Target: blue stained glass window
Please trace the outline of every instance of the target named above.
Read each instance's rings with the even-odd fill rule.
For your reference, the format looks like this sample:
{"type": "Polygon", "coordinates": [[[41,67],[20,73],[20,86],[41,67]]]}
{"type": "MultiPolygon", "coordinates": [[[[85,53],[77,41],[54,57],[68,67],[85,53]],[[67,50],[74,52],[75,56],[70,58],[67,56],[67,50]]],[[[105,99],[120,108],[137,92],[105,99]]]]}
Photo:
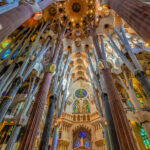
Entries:
{"type": "Polygon", "coordinates": [[[16,51],[12,54],[11,59],[14,59],[16,56],[18,52],[18,50],[14,50],[16,51]]]}
{"type": "Polygon", "coordinates": [[[85,141],[84,146],[88,148],[90,148],[90,145],[88,141],[85,141]]]}
{"type": "Polygon", "coordinates": [[[6,92],[5,90],[2,94],[2,96],[4,96],[6,92]]]}
{"type": "Polygon", "coordinates": [[[6,59],[9,55],[11,51],[10,49],[7,49],[3,54],[1,58],[4,59],[6,59]]]}
{"type": "Polygon", "coordinates": [[[75,147],[79,147],[80,145],[80,141],[78,140],[75,145],[77,146],[75,147]]]}
{"type": "Polygon", "coordinates": [[[26,94],[28,94],[28,91],[23,92],[26,94]]]}
{"type": "Polygon", "coordinates": [[[80,139],[81,138],[85,138],[86,137],[86,133],[83,131],[82,130],[79,134],[80,139]]]}
{"type": "Polygon", "coordinates": [[[78,98],[82,98],[86,97],[87,93],[87,91],[83,89],[78,89],[77,91],[76,89],[75,96],[78,98]]]}

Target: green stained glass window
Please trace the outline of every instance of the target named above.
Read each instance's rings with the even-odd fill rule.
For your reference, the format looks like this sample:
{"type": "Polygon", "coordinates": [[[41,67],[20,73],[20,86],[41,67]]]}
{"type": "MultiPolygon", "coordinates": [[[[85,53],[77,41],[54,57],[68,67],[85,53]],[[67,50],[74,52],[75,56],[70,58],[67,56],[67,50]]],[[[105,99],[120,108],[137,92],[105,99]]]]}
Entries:
{"type": "Polygon", "coordinates": [[[81,113],[80,112],[80,104],[78,100],[75,100],[73,106],[73,114],[81,113]]]}
{"type": "Polygon", "coordinates": [[[140,98],[142,96],[139,94],[140,93],[136,94],[137,98],[140,98]]]}
{"type": "Polygon", "coordinates": [[[90,109],[89,105],[88,100],[84,100],[83,102],[82,111],[84,113],[90,113],[90,109]]]}

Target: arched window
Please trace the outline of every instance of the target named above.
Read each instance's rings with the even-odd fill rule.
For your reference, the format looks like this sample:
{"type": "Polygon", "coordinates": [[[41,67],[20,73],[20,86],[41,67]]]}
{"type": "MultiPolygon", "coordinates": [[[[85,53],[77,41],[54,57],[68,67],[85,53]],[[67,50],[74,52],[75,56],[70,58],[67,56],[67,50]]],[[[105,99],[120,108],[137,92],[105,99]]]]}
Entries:
{"type": "Polygon", "coordinates": [[[91,147],[91,136],[90,132],[85,129],[81,127],[80,129],[77,129],[77,131],[74,131],[73,136],[73,149],[81,146],[82,148],[83,146],[90,149],[91,147]]]}
{"type": "Polygon", "coordinates": [[[78,100],[75,100],[73,106],[73,114],[77,114],[80,113],[80,104],[78,100]]]}
{"type": "Polygon", "coordinates": [[[85,147],[90,148],[90,145],[88,141],[86,140],[85,139],[84,145],[85,147]]]}
{"type": "Polygon", "coordinates": [[[89,105],[88,100],[84,100],[83,103],[82,109],[82,113],[90,113],[90,109],[89,105]]]}

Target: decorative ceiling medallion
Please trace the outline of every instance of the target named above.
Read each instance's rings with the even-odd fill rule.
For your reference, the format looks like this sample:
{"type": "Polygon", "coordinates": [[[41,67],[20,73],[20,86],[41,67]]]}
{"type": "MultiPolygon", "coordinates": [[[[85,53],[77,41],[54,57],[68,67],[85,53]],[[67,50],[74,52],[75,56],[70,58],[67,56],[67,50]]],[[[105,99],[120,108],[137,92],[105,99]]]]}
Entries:
{"type": "Polygon", "coordinates": [[[81,32],[82,31],[78,30],[75,32],[75,34],[77,37],[81,36],[81,32]]]}
{"type": "Polygon", "coordinates": [[[55,16],[57,12],[56,8],[55,7],[51,7],[49,10],[49,14],[52,16],[55,16]]]}
{"type": "Polygon", "coordinates": [[[53,18],[57,19],[57,8],[55,4],[53,4],[49,5],[46,9],[43,10],[43,14],[44,20],[55,19],[53,18]]]}
{"type": "Polygon", "coordinates": [[[73,11],[77,13],[81,10],[81,6],[78,2],[74,2],[76,3],[73,3],[72,8],[73,11]]]}
{"type": "Polygon", "coordinates": [[[73,37],[75,41],[82,41],[80,40],[84,37],[84,33],[82,29],[80,28],[76,29],[75,28],[72,32],[73,37]]]}
{"type": "Polygon", "coordinates": [[[69,17],[72,22],[80,22],[82,17],[82,20],[85,15],[86,17],[86,14],[88,7],[86,0],[70,0],[66,2],[66,7],[65,7],[66,9],[66,13],[68,17],[69,17]]]}
{"type": "Polygon", "coordinates": [[[77,91],[76,89],[75,96],[78,98],[83,98],[87,96],[87,91],[84,89],[78,89],[77,91]]]}

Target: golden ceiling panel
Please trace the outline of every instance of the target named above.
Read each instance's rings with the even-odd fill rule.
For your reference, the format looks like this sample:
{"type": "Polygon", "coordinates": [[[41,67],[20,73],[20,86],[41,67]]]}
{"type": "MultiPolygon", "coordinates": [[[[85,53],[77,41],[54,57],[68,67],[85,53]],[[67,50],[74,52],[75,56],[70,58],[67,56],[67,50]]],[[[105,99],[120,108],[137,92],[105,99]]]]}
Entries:
{"type": "Polygon", "coordinates": [[[85,17],[88,7],[87,6],[87,1],[85,0],[71,0],[67,1],[65,5],[66,5],[66,15],[69,16],[70,20],[73,22],[78,22],[82,21],[83,17],[85,17]]]}

